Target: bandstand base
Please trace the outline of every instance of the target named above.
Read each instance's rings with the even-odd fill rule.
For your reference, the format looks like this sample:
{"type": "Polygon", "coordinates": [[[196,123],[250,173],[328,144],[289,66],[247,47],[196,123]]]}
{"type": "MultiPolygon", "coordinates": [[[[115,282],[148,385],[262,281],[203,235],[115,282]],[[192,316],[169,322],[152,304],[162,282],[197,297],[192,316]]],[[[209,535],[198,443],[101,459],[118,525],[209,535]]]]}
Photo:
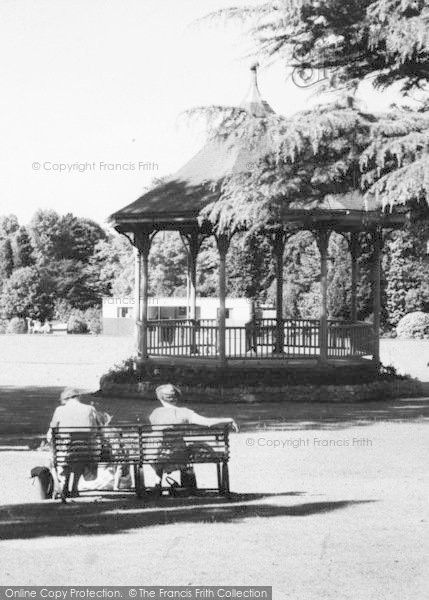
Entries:
{"type": "Polygon", "coordinates": [[[257,386],[322,384],[343,385],[361,383],[373,381],[379,377],[380,368],[372,359],[331,359],[323,363],[319,360],[314,358],[283,358],[266,360],[262,359],[228,361],[226,365],[222,365],[218,360],[187,357],[166,357],[152,356],[146,359],[137,358],[135,362],[139,379],[163,382],[167,380],[178,385],[186,385],[221,388],[257,386]]]}
{"type": "Polygon", "coordinates": [[[202,403],[217,404],[288,402],[338,402],[343,403],[388,400],[393,398],[422,396],[421,384],[416,380],[398,377],[391,373],[384,373],[371,361],[348,362],[336,360],[323,365],[315,361],[298,360],[276,364],[271,360],[264,364],[260,361],[244,364],[235,361],[223,368],[214,361],[207,363],[198,359],[160,358],[151,357],[145,361],[137,361],[136,368],[125,381],[121,372],[117,378],[112,371],[100,380],[100,394],[116,398],[136,398],[154,403],[156,386],[169,382],[179,386],[183,393],[184,404],[197,405],[202,403]]]}

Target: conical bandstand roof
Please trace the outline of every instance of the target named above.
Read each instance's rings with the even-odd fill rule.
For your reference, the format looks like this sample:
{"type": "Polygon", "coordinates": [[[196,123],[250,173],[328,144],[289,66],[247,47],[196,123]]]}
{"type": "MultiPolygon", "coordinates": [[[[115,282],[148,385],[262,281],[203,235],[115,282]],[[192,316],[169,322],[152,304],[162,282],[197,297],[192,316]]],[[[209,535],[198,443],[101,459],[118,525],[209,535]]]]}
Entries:
{"type": "MultiPolygon", "coordinates": [[[[202,149],[174,174],[166,178],[163,182],[144,194],[135,201],[112,215],[110,219],[115,224],[133,221],[143,222],[147,220],[196,220],[202,208],[218,198],[219,192],[215,191],[216,185],[229,174],[247,171],[257,159],[255,152],[235,146],[224,140],[216,138],[207,142],[202,149]]],[[[252,79],[250,89],[240,106],[256,117],[263,117],[275,112],[261,96],[257,81],[257,64],[251,67],[252,79]]]]}

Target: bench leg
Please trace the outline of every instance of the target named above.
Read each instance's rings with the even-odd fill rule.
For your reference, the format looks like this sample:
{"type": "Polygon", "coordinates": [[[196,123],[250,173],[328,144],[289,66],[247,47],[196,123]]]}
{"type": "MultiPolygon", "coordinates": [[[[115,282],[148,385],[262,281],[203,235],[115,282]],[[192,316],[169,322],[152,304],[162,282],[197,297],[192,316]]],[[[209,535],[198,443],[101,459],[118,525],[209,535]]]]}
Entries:
{"type": "Polygon", "coordinates": [[[79,494],[78,489],[78,485],[80,478],[82,474],[82,469],[77,467],[76,468],[68,467],[65,473],[64,483],[61,490],[61,498],[64,503],[66,498],[73,497],[77,497],[79,494]],[[70,487],[70,480],[71,482],[71,490],[70,487]]]}
{"type": "Polygon", "coordinates": [[[134,465],[135,491],[138,498],[144,498],[146,490],[145,487],[144,475],[143,466],[139,465],[134,465]]]}
{"type": "Polygon", "coordinates": [[[119,489],[119,483],[122,476],[123,470],[122,465],[118,465],[115,470],[114,482],[114,486],[113,487],[114,491],[118,491],[119,489]]]}
{"type": "Polygon", "coordinates": [[[222,493],[222,479],[221,470],[221,466],[219,462],[216,463],[217,475],[218,489],[219,493],[222,493]]]}
{"type": "Polygon", "coordinates": [[[229,474],[228,463],[225,461],[222,466],[222,479],[221,492],[225,497],[229,498],[230,497],[230,493],[229,474]]]}
{"type": "Polygon", "coordinates": [[[61,500],[62,502],[66,502],[66,500],[69,496],[69,489],[71,473],[72,472],[68,471],[65,476],[65,479],[61,489],[61,500]]]}

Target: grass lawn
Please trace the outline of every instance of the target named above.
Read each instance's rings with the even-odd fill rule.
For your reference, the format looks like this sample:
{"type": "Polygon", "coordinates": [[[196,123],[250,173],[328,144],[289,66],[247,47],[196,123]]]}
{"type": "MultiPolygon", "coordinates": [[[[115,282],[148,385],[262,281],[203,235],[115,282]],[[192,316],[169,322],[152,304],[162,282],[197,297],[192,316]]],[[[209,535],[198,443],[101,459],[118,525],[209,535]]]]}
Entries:
{"type": "MultiPolygon", "coordinates": [[[[160,502],[143,503],[131,495],[81,499],[64,507],[59,502],[36,502],[28,471],[46,458],[39,452],[4,449],[0,454],[0,580],[3,585],[260,585],[273,585],[274,599],[313,600],[419,600],[427,597],[429,542],[428,531],[428,398],[360,404],[296,404],[286,400],[278,404],[193,406],[208,416],[227,412],[238,420],[242,431],[231,436],[231,478],[232,500],[201,498],[197,500],[165,498],[160,502]]],[[[23,344],[7,336],[0,352],[0,446],[25,444],[44,432],[62,386],[70,383],[91,389],[96,375],[130,350],[122,339],[82,337],[21,339],[23,344]]],[[[147,414],[155,404],[114,398],[103,400],[104,407],[118,419],[147,414]]],[[[207,471],[198,471],[199,484],[207,483],[211,474],[207,471]]],[[[421,365],[423,357],[415,355],[415,364],[421,365]]]]}
{"type": "MultiPolygon", "coordinates": [[[[111,367],[134,354],[134,342],[132,337],[76,335],[61,336],[25,335],[0,335],[0,385],[41,386],[60,386],[71,385],[94,391],[98,388],[99,378],[111,367]]],[[[392,364],[402,373],[407,373],[425,382],[429,382],[429,340],[397,340],[387,339],[381,341],[381,358],[384,365],[392,364]]]]}
{"type": "Polygon", "coordinates": [[[51,335],[0,335],[0,385],[41,386],[75,386],[94,391],[98,389],[99,378],[111,367],[134,354],[134,342],[132,337],[125,337],[78,335],[57,336],[51,335]]]}
{"type": "Polygon", "coordinates": [[[308,428],[256,429],[232,436],[231,484],[234,495],[232,501],[201,499],[166,499],[159,503],[144,504],[132,496],[84,500],[65,506],[55,502],[34,503],[28,472],[40,460],[35,452],[1,452],[0,577],[3,585],[91,585],[177,585],[181,584],[210,585],[273,585],[275,598],[300,600],[333,599],[424,599],[429,581],[425,564],[428,554],[427,462],[428,458],[427,426],[421,417],[403,422],[378,422],[360,426],[337,423],[308,428]]]}

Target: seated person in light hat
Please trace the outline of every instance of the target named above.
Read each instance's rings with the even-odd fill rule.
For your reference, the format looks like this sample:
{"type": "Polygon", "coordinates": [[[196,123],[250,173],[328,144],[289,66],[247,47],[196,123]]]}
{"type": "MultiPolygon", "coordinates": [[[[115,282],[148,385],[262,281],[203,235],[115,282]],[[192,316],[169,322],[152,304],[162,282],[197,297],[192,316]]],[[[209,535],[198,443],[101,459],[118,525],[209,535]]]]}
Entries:
{"type": "Polygon", "coordinates": [[[52,417],[47,435],[48,442],[52,436],[52,428],[57,427],[96,427],[101,425],[98,413],[94,406],[88,404],[82,403],[80,399],[81,393],[75,388],[68,387],[64,389],[60,396],[60,405],[55,410],[52,417]]]}
{"type": "MultiPolygon", "coordinates": [[[[238,427],[233,418],[211,418],[205,417],[186,407],[180,406],[182,395],[180,389],[171,384],[164,384],[156,388],[155,393],[162,406],[155,408],[149,416],[149,420],[152,425],[162,429],[170,429],[176,425],[194,425],[206,427],[210,427],[223,424],[230,425],[234,431],[238,431],[238,427]]],[[[171,465],[171,461],[172,455],[177,454],[183,457],[186,452],[186,445],[184,441],[182,447],[175,442],[174,449],[170,448],[168,444],[163,443],[160,453],[160,458],[164,457],[169,459],[168,472],[180,469],[185,465],[171,465]]],[[[161,483],[164,468],[160,466],[155,469],[161,483]]]]}
{"type": "Polygon", "coordinates": [[[80,399],[81,394],[76,388],[65,388],[60,396],[60,405],[55,409],[47,435],[48,442],[52,440],[52,429],[57,427],[78,428],[69,433],[67,444],[67,457],[71,457],[79,455],[79,461],[74,461],[64,470],[65,480],[63,491],[64,496],[70,495],[73,496],[78,496],[78,486],[79,480],[84,471],[88,461],[85,461],[85,451],[89,458],[93,447],[93,434],[87,431],[87,428],[95,428],[104,424],[95,408],[91,405],[82,403],[80,399]],[[69,487],[70,477],[73,472],[73,478],[72,489],[69,494],[69,487]],[[84,428],[80,432],[79,428],[84,428]]]}

